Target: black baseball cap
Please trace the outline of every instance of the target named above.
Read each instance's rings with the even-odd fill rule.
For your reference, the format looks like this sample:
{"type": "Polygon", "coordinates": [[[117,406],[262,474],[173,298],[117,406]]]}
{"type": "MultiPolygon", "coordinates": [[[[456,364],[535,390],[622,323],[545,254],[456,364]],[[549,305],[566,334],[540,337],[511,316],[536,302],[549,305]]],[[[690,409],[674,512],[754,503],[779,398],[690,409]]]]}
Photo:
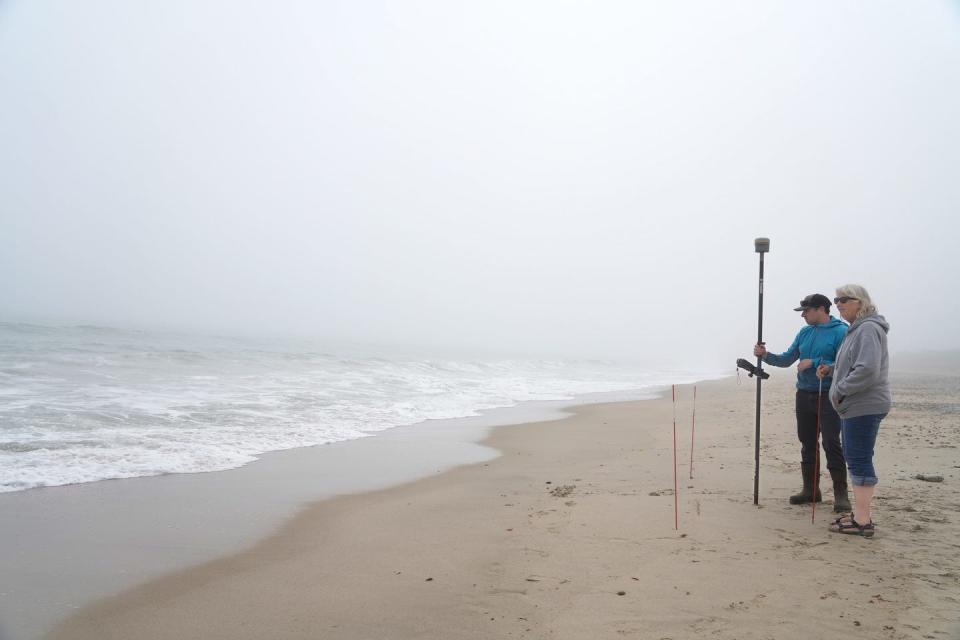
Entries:
{"type": "Polygon", "coordinates": [[[827,310],[829,310],[831,306],[831,300],[824,295],[817,293],[806,296],[800,303],[800,306],[794,309],[794,311],[802,311],[806,309],[823,307],[827,310]]]}

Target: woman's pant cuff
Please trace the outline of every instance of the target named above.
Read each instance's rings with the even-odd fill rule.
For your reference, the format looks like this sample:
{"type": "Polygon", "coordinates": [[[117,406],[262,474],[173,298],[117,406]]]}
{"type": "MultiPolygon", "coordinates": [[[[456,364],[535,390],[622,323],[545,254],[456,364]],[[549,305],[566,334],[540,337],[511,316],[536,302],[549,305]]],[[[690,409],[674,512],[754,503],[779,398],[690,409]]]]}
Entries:
{"type": "Polygon", "coordinates": [[[870,487],[875,486],[878,482],[878,478],[875,476],[856,475],[851,471],[849,472],[851,484],[855,486],[866,486],[870,487]]]}

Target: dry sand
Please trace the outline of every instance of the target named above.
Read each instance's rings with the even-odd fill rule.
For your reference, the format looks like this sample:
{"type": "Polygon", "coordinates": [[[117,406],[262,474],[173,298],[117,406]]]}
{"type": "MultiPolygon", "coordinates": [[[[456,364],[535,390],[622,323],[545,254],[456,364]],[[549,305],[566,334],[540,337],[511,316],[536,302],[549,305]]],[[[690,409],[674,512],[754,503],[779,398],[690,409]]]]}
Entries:
{"type": "Polygon", "coordinates": [[[164,577],[85,608],[54,630],[52,638],[132,639],[167,638],[327,638],[334,639],[577,638],[960,638],[960,543],[958,539],[958,376],[895,376],[895,409],[882,425],[876,460],[881,481],[874,508],[879,531],[873,540],[830,533],[831,501],[820,504],[813,524],[809,507],[788,506],[786,498],[799,487],[790,372],[777,372],[764,391],[760,508],[753,504],[754,380],[733,378],[698,384],[693,479],[689,478],[692,386],[678,387],[679,530],[675,530],[671,399],[577,407],[565,420],[497,428],[486,443],[502,451],[502,457],[390,489],[321,501],[305,510],[275,534],[242,553],[164,577]],[[932,483],[914,479],[916,474],[941,474],[945,482],[932,483]]]}

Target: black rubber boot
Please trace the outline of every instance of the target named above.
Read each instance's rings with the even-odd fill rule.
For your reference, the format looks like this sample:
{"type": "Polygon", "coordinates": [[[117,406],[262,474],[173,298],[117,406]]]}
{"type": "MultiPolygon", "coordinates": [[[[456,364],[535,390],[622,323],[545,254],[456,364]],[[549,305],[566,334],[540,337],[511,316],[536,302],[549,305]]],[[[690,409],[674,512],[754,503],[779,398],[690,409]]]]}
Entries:
{"type": "MultiPolygon", "coordinates": [[[[790,496],[789,501],[790,504],[805,504],[810,502],[813,494],[814,480],[814,465],[810,464],[801,464],[801,468],[803,479],[803,488],[800,493],[790,496]]],[[[822,502],[822,495],[819,489],[819,483],[817,480],[816,495],[816,502],[822,502]]]]}
{"type": "Polygon", "coordinates": [[[836,513],[848,513],[852,511],[852,507],[848,495],[847,475],[845,469],[830,469],[830,473],[833,482],[834,500],[834,507],[833,511],[836,513]]]}

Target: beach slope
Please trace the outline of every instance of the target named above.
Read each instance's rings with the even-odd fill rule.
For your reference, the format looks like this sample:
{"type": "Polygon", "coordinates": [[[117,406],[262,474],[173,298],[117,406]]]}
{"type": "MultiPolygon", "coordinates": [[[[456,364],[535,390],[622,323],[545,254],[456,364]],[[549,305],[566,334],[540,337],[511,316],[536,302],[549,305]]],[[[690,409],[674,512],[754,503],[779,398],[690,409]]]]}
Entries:
{"type": "Polygon", "coordinates": [[[787,505],[787,497],[798,488],[798,456],[789,371],[765,385],[759,507],[753,504],[754,379],[734,378],[698,384],[691,470],[692,385],[677,387],[676,424],[678,495],[674,496],[673,409],[670,392],[656,400],[574,407],[569,419],[497,428],[485,443],[503,452],[499,458],[389,489],[317,502],[278,531],[244,552],[161,578],[83,609],[49,634],[56,639],[245,638],[411,639],[416,638],[805,638],[810,637],[955,638],[960,601],[957,466],[956,378],[912,376],[894,384],[898,406],[884,424],[878,445],[877,536],[871,540],[828,533],[832,505],[829,499],[816,509],[787,505]],[[943,474],[944,483],[924,482],[916,474],[943,474]]]}

